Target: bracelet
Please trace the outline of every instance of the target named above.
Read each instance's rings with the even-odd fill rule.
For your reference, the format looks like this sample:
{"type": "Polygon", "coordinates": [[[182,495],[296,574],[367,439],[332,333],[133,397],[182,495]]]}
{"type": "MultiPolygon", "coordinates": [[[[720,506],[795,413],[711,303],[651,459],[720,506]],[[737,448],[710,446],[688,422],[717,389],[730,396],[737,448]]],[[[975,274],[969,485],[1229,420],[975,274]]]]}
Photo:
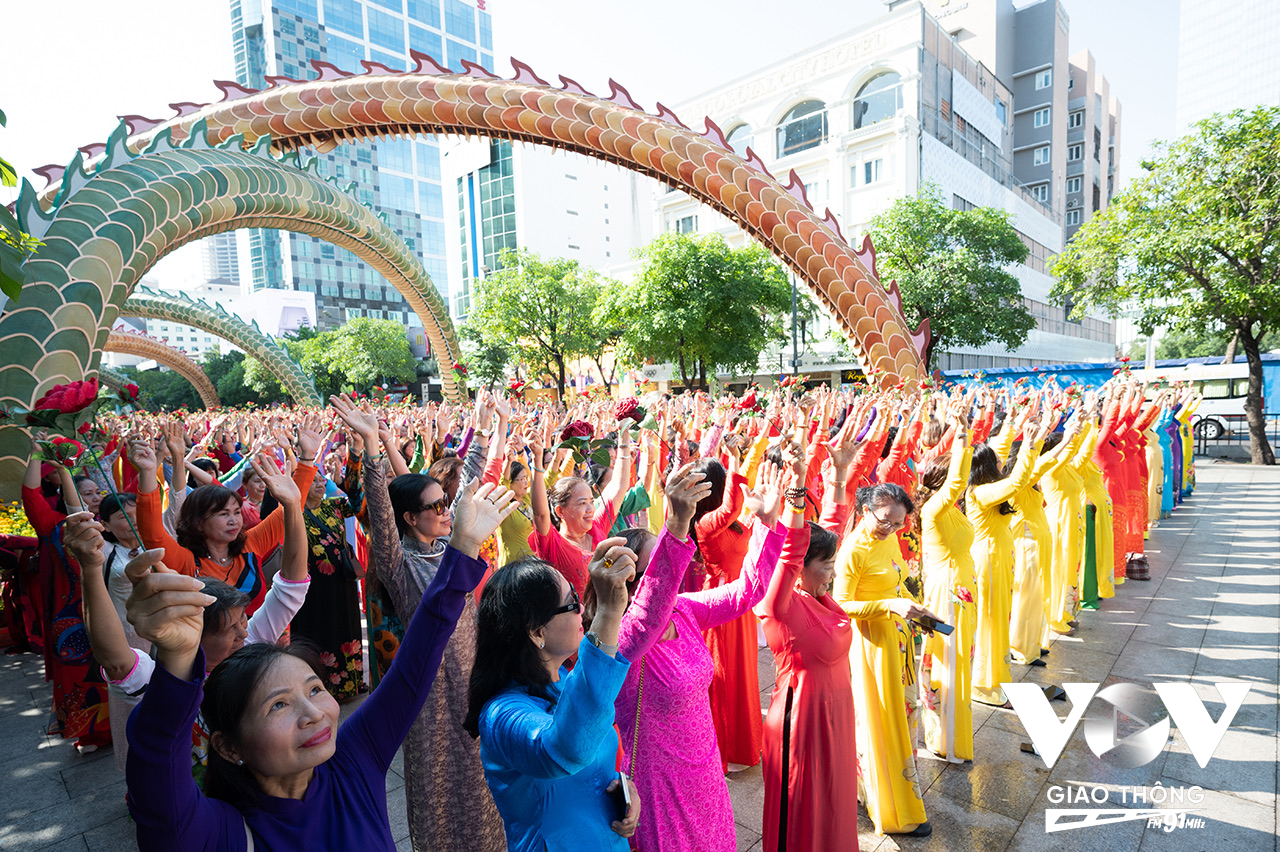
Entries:
{"type": "Polygon", "coordinates": [[[366,460],[370,462],[374,462],[381,461],[386,458],[386,453],[371,454],[366,451],[365,456],[366,460]]]}
{"type": "Polygon", "coordinates": [[[807,496],[807,490],[801,486],[797,488],[789,488],[784,491],[786,497],[792,499],[798,499],[807,496]]]}
{"type": "Polygon", "coordinates": [[[310,458],[304,458],[298,455],[297,460],[301,463],[309,463],[315,460],[314,456],[310,458]]]}
{"type": "Polygon", "coordinates": [[[547,468],[539,468],[530,464],[532,470],[537,473],[545,473],[547,468]]]}
{"type": "Polygon", "coordinates": [[[788,502],[787,504],[790,509],[798,513],[802,513],[807,508],[806,503],[802,502],[798,503],[792,502],[788,502]]]}

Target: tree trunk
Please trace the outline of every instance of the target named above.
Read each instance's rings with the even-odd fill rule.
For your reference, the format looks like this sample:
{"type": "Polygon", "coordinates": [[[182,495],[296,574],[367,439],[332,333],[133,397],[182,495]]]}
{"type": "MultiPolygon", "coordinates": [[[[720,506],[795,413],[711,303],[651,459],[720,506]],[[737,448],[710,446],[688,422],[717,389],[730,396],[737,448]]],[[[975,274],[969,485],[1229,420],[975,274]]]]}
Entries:
{"type": "Polygon", "coordinates": [[[706,390],[708,386],[706,376],[706,365],[704,359],[700,358],[698,362],[699,376],[699,388],[702,390],[706,390]]]}
{"type": "Polygon", "coordinates": [[[557,367],[557,383],[559,396],[562,401],[565,399],[566,379],[565,372],[565,362],[562,355],[556,355],[554,359],[557,367]]]}
{"type": "Polygon", "coordinates": [[[1228,344],[1222,364],[1227,365],[1233,364],[1236,353],[1238,343],[1240,339],[1240,332],[1237,330],[1233,335],[1228,344]]]}
{"type": "Polygon", "coordinates": [[[679,353],[679,367],[682,380],[685,388],[690,388],[691,384],[688,376],[683,348],[683,339],[681,339],[679,353]]]}
{"type": "Polygon", "coordinates": [[[1251,329],[1240,328],[1238,335],[1243,345],[1249,367],[1248,386],[1246,401],[1244,406],[1250,434],[1250,452],[1252,464],[1271,465],[1275,463],[1274,452],[1268,441],[1266,433],[1266,420],[1263,414],[1263,370],[1259,342],[1266,330],[1261,330],[1255,338],[1251,329]]]}

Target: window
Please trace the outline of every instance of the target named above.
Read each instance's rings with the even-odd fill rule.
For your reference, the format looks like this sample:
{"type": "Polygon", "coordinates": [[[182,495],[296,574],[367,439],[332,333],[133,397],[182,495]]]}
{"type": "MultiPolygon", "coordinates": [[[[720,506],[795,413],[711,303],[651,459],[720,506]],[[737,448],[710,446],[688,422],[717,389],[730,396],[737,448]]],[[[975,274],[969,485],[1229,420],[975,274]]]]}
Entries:
{"type": "Polygon", "coordinates": [[[1038,90],[1048,88],[1052,85],[1052,69],[1046,69],[1035,74],[1035,88],[1038,90]]]}
{"type": "Polygon", "coordinates": [[[278,11],[287,11],[311,20],[318,20],[316,5],[315,0],[276,0],[275,7],[278,11]]]}
{"type": "Polygon", "coordinates": [[[325,28],[330,31],[334,30],[361,39],[365,38],[362,11],[361,6],[353,0],[324,0],[323,5],[325,17],[325,28]]]}
{"type": "Polygon", "coordinates": [[[1075,144],[1068,146],[1068,156],[1067,158],[1069,162],[1076,161],[1082,159],[1082,144],[1075,144]]]}
{"type": "Polygon", "coordinates": [[[864,162],[863,167],[863,182],[865,186],[880,181],[882,176],[883,162],[883,158],[875,158],[864,162]]]}
{"type": "Polygon", "coordinates": [[[994,102],[995,104],[997,116],[1002,126],[1007,125],[1007,106],[1004,101],[997,97],[994,102]]]}
{"type": "Polygon", "coordinates": [[[1078,128],[1083,126],[1084,110],[1078,110],[1070,113],[1068,121],[1068,128],[1071,129],[1078,128]]]}
{"type": "Polygon", "coordinates": [[[493,49],[492,40],[492,26],[491,17],[486,11],[480,11],[478,15],[479,33],[479,44],[482,49],[490,51],[493,49]]]}
{"type": "Polygon", "coordinates": [[[474,9],[458,0],[445,0],[445,31],[450,35],[459,37],[473,44],[476,40],[476,31],[474,9]]]}
{"type": "Polygon", "coordinates": [[[1068,226],[1079,226],[1081,219],[1081,212],[1078,210],[1067,210],[1065,217],[1065,224],[1068,226]]]}
{"type": "Polygon", "coordinates": [[[439,182],[441,175],[439,150],[435,145],[416,141],[417,172],[418,176],[439,182]]]}
{"type": "Polygon", "coordinates": [[[369,29],[369,38],[370,42],[381,47],[399,52],[405,52],[404,25],[401,19],[372,8],[367,9],[369,29]]]}
{"type": "Polygon", "coordinates": [[[675,232],[683,234],[688,233],[693,233],[696,229],[696,215],[691,215],[675,220],[674,227],[675,232]]]}
{"type": "Polygon", "coordinates": [[[1050,125],[1050,107],[1046,107],[1035,110],[1033,117],[1034,127],[1044,127],[1050,125]]]}
{"type": "Polygon", "coordinates": [[[1049,200],[1049,184],[1045,183],[1041,183],[1030,187],[1031,193],[1036,200],[1047,204],[1049,200]]]}
{"type": "Polygon", "coordinates": [[[853,128],[857,129],[870,126],[894,117],[902,108],[900,77],[897,73],[887,72],[875,76],[860,88],[853,103],[853,128]]]}
{"type": "Polygon", "coordinates": [[[448,49],[448,65],[449,69],[458,73],[466,73],[462,63],[464,59],[475,64],[477,60],[476,50],[449,37],[447,41],[448,49]]]}
{"type": "Polygon", "coordinates": [[[357,73],[362,72],[361,60],[365,59],[365,50],[363,45],[328,33],[326,47],[326,59],[342,70],[357,73]]]}
{"type": "Polygon", "coordinates": [[[1081,177],[1077,176],[1068,178],[1066,182],[1066,191],[1068,194],[1079,193],[1082,187],[1082,181],[1081,177]]]}
{"type": "Polygon", "coordinates": [[[797,105],[789,111],[777,129],[777,156],[781,157],[815,147],[825,141],[827,134],[827,115],[824,102],[817,100],[807,100],[797,105]]]}
{"type": "Polygon", "coordinates": [[[740,157],[746,158],[746,148],[752,144],[753,138],[752,128],[746,124],[740,124],[735,127],[727,134],[726,139],[731,149],[740,157]]]}
{"type": "Polygon", "coordinates": [[[406,139],[394,139],[377,143],[377,148],[380,167],[399,172],[412,173],[412,153],[413,142],[406,139]]]}
{"type": "Polygon", "coordinates": [[[407,0],[407,11],[409,18],[436,28],[440,28],[440,5],[439,0],[407,0]]]}
{"type": "Polygon", "coordinates": [[[1044,165],[1050,163],[1050,147],[1046,145],[1034,149],[1033,158],[1033,165],[1044,165]]]}
{"type": "Polygon", "coordinates": [[[410,47],[428,55],[439,62],[444,62],[442,38],[439,34],[411,24],[409,28],[410,38],[410,47]]]}

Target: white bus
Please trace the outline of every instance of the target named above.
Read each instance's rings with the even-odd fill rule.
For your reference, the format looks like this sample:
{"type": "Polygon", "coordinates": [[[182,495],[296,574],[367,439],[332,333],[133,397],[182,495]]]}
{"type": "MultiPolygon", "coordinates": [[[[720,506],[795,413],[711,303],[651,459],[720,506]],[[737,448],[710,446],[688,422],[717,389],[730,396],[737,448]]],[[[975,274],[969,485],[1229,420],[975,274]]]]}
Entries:
{"type": "Polygon", "coordinates": [[[1192,426],[1195,434],[1211,440],[1220,438],[1230,430],[1246,428],[1244,407],[1248,386],[1248,363],[1231,364],[1190,364],[1183,366],[1131,370],[1133,377],[1141,381],[1168,383],[1189,381],[1204,398],[1193,415],[1192,426]]]}

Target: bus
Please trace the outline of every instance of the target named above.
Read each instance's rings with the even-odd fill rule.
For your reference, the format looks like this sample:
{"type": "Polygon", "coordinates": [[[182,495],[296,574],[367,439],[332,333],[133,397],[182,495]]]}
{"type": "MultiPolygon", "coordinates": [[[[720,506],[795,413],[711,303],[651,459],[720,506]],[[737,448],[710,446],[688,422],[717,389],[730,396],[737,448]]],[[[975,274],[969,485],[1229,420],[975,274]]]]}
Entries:
{"type": "Polygon", "coordinates": [[[1192,425],[1195,434],[1214,441],[1230,431],[1247,428],[1244,408],[1248,387],[1248,363],[1219,364],[1205,363],[1189,363],[1182,366],[1172,366],[1134,369],[1131,374],[1140,381],[1157,383],[1189,382],[1204,397],[1193,416],[1192,425]]]}

